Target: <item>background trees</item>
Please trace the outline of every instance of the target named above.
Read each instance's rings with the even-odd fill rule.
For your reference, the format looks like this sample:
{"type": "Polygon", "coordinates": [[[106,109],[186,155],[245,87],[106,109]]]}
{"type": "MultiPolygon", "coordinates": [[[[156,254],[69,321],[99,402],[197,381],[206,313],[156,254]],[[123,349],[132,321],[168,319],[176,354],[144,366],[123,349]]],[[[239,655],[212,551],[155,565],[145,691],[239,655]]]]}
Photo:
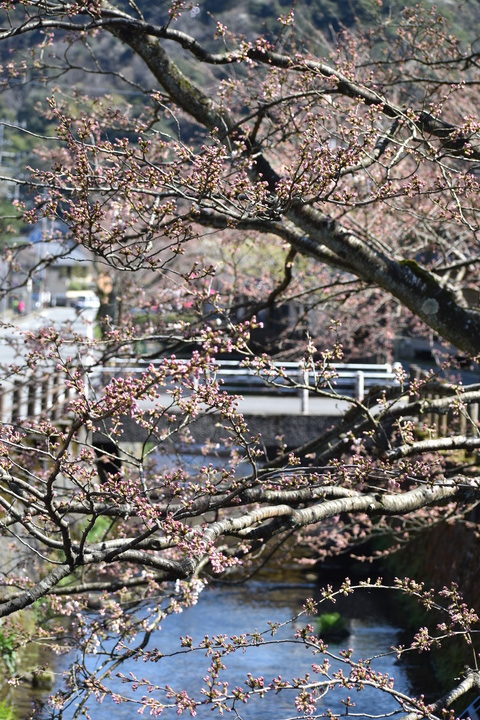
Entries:
{"type": "MultiPolygon", "coordinates": [[[[71,617],[75,647],[88,651],[100,646],[105,663],[94,671],[85,657],[77,656],[67,688],[56,694],[50,714],[81,713],[85,703],[107,696],[153,715],[202,709],[234,710],[257,694],[292,693],[299,716],[328,714],[328,692],[339,685],[354,691],[368,684],[392,696],[398,708],[414,717],[436,717],[462,693],[478,685],[474,644],[472,667],[433,705],[397,692],[384,677],[343,653],[344,670],[328,668],[329,651],[305,623],[292,638],[324,659],[311,667],[318,680],[246,677],[234,689],[222,680],[222,663],[235,651],[264,643],[266,635],[179,641],[182,652],[207,651],[213,658],[202,696],[192,698],[177,687],[150,686],[146,695],[134,692],[146,685],[140,674],[128,680],[134,695],[114,692],[109,679],[126,660],[157,661],[161,650],[147,645],[153,632],[169,614],[195,603],[206,579],[247,575],[295,537],[314,559],[352,550],[380,555],[445,520],[476,534],[477,475],[478,419],[468,407],[480,400],[479,386],[437,382],[434,373],[409,384],[400,370],[396,388],[374,390],[363,399],[342,398],[352,407],[337,425],[269,458],[215,374],[215,357],[233,352],[269,381],[299,386],[249,341],[260,314],[287,300],[298,305],[287,351],[309,371],[309,390],[329,399],[338,395],[331,363],[353,354],[389,356],[393,334],[405,325],[443,340],[451,355],[479,353],[478,275],[478,121],[475,114],[478,54],[454,37],[436,11],[408,10],[362,36],[341,32],[327,48],[324,36],[297,37],[288,7],[263,36],[242,35],[219,21],[210,31],[204,7],[174,3],[160,13],[143,3],[26,3],[4,2],[3,42],[6,103],[24,88],[31,103],[31,85],[49,90],[36,106],[44,119],[32,129],[13,123],[16,134],[33,144],[28,179],[13,171],[7,181],[22,190],[15,206],[25,224],[39,223],[46,241],[61,243],[56,253],[37,252],[25,238],[7,242],[3,267],[5,293],[13,293],[79,246],[94,257],[102,309],[96,329],[88,313],[81,324],[12,327],[5,334],[13,347],[3,369],[14,394],[35,376],[55,383],[47,407],[28,394],[24,409],[3,418],[2,532],[15,540],[12,552],[26,561],[5,569],[0,617],[9,618],[41,601],[54,613],[71,617]],[[205,453],[221,449],[222,462],[192,469],[158,460],[158,452],[181,453],[207,415],[218,437],[203,444],[205,453]],[[142,444],[118,452],[127,420],[142,429],[142,444]],[[113,359],[136,371],[95,372],[113,359]],[[94,600],[103,610],[92,620],[84,611],[94,600]],[[61,220],[69,230],[63,238],[49,221],[61,220]],[[136,614],[130,609],[137,600],[150,600],[136,614]],[[453,414],[450,426],[432,421],[453,414]]],[[[394,586],[438,614],[431,628],[418,630],[409,649],[426,650],[455,635],[471,645],[477,616],[451,582],[437,595],[412,578],[400,578],[394,586]]],[[[65,628],[38,630],[44,643],[65,628]]],[[[352,584],[345,580],[339,592],[349,596],[352,584]]],[[[327,588],[321,598],[330,600],[337,592],[327,588]]],[[[317,612],[312,600],[304,612],[317,612]]]]}

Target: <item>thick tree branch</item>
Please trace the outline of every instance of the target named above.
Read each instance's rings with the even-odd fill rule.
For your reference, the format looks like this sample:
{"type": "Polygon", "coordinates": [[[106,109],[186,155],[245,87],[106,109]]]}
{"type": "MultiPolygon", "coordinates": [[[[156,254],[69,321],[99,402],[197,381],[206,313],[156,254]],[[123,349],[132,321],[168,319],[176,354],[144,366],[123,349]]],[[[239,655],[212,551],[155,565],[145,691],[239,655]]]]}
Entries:
{"type": "MultiPolygon", "coordinates": [[[[336,86],[333,90],[348,97],[361,100],[368,106],[378,106],[387,117],[407,119],[423,133],[441,140],[445,152],[464,157],[469,160],[480,160],[480,152],[471,147],[471,135],[466,135],[458,132],[458,127],[435,116],[423,109],[406,115],[404,109],[389,101],[379,93],[353,80],[329,64],[324,62],[291,56],[253,46],[240,50],[212,54],[190,35],[178,30],[149,23],[119,11],[109,2],[103,2],[102,17],[92,19],[83,25],[58,18],[48,18],[38,17],[0,34],[0,40],[41,29],[60,29],[79,32],[87,32],[104,27],[120,38],[138,52],[138,44],[145,45],[144,58],[152,71],[158,77],[158,61],[159,45],[153,40],[162,39],[174,41],[202,62],[215,65],[233,64],[251,60],[273,67],[298,72],[312,72],[324,78],[336,80],[336,86]]],[[[183,83],[187,82],[188,91],[191,95],[191,112],[196,117],[195,105],[199,96],[192,91],[193,87],[164,57],[164,67],[183,83]]],[[[213,124],[222,130],[223,117],[219,125],[213,124]]],[[[166,77],[167,84],[171,81],[166,77]]]]}
{"type": "Polygon", "coordinates": [[[449,450],[460,449],[471,450],[480,447],[480,437],[468,437],[460,435],[443,438],[434,438],[400,446],[385,453],[385,458],[392,461],[402,458],[427,452],[431,452],[439,450],[449,450]]]}
{"type": "Polygon", "coordinates": [[[5,617],[29,606],[52,590],[59,581],[68,576],[71,572],[71,567],[68,565],[61,565],[53,571],[29,590],[16,597],[0,602],[0,617],[5,617]]]}
{"type": "MultiPolygon", "coordinates": [[[[477,153],[470,145],[470,137],[462,136],[456,127],[433,116],[424,110],[406,115],[402,109],[389,102],[378,93],[350,79],[326,63],[288,56],[250,46],[239,53],[232,52],[212,55],[203,50],[194,39],[169,27],[155,26],[121,12],[106,1],[99,17],[91,19],[84,29],[87,33],[92,23],[104,27],[128,46],[144,61],[160,84],[177,105],[210,131],[214,130],[227,146],[234,140],[242,140],[249,147],[248,137],[241,134],[235,119],[183,73],[161,45],[160,40],[168,39],[179,43],[201,61],[219,64],[239,62],[248,59],[281,69],[312,73],[336,81],[335,91],[381,109],[386,116],[407,121],[420,131],[441,141],[445,151],[461,155],[465,149],[467,159],[477,159],[477,153]]],[[[300,199],[287,212],[287,216],[301,231],[292,244],[299,252],[327,262],[329,250],[333,266],[347,268],[364,282],[377,285],[393,295],[429,326],[461,350],[473,354],[480,352],[480,314],[459,304],[458,300],[439,278],[412,262],[405,262],[386,255],[317,210],[304,205],[300,199]]],[[[272,192],[279,179],[266,157],[256,149],[254,171],[269,182],[272,192]]],[[[30,32],[34,26],[27,23],[21,28],[4,31],[5,38],[17,32],[30,32]]],[[[52,28],[61,18],[45,18],[52,28]]],[[[211,214],[210,223],[218,222],[211,214]]],[[[40,17],[34,23],[44,22],[40,17]]]]}
{"type": "MultiPolygon", "coordinates": [[[[478,670],[474,670],[468,669],[465,678],[456,686],[444,695],[431,706],[431,714],[440,711],[445,707],[449,707],[461,697],[473,689],[480,690],[480,674],[478,670]]],[[[414,711],[401,717],[399,720],[419,720],[425,717],[425,714],[414,711]]]]}
{"type": "MultiPolygon", "coordinates": [[[[376,284],[396,297],[429,326],[457,347],[466,352],[474,354],[480,352],[480,313],[460,306],[454,294],[446,288],[436,277],[413,262],[399,261],[370,246],[338,223],[317,210],[296,201],[286,215],[304,234],[296,243],[295,248],[306,255],[313,255],[324,246],[344,263],[352,268],[355,275],[366,282],[376,284]]],[[[146,38],[137,33],[130,33],[116,28],[113,32],[143,58],[158,81],[176,103],[208,129],[217,129],[228,145],[228,137],[231,132],[238,136],[233,118],[184,75],[170,58],[157,39],[150,36],[146,38]]],[[[276,174],[263,155],[257,155],[256,172],[274,186],[276,174]]],[[[383,104],[376,94],[369,91],[363,100],[383,104]]],[[[346,82],[347,89],[352,83],[346,82]]]]}
{"type": "Polygon", "coordinates": [[[293,248],[302,254],[310,256],[327,265],[354,274],[354,266],[331,251],[326,247],[312,241],[296,228],[294,224],[287,221],[277,221],[260,218],[243,218],[239,216],[227,216],[211,209],[203,207],[192,212],[193,219],[200,224],[209,227],[220,229],[252,230],[267,234],[275,235],[290,243],[293,248]]]}

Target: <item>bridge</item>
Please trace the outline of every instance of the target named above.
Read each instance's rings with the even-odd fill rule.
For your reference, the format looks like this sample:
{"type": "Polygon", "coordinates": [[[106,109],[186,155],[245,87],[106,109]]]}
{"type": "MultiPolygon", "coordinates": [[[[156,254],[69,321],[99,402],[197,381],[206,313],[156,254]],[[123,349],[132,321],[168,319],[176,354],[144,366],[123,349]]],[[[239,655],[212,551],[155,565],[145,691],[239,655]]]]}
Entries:
{"type": "MultiPolygon", "coordinates": [[[[351,405],[348,398],[354,398],[361,401],[372,387],[387,387],[398,384],[398,367],[390,364],[360,364],[330,363],[324,367],[325,373],[314,367],[307,368],[300,362],[274,362],[264,371],[248,367],[242,360],[217,360],[210,368],[206,376],[219,382],[224,391],[239,396],[239,410],[246,415],[306,415],[336,417],[343,414],[351,405]],[[339,397],[322,397],[316,394],[317,387],[339,397]],[[324,376],[331,378],[328,382],[323,381],[324,376]]],[[[98,368],[97,372],[102,378],[104,385],[111,377],[129,374],[134,375],[146,370],[149,364],[140,361],[133,364],[116,362],[109,366],[98,368]]],[[[170,395],[165,394],[165,401],[171,401],[170,395]]]]}
{"type": "MultiPolygon", "coordinates": [[[[306,368],[299,362],[273,363],[269,371],[262,372],[245,366],[241,361],[229,360],[219,360],[213,364],[206,375],[207,379],[216,379],[228,393],[239,395],[239,410],[247,415],[306,415],[336,417],[343,414],[351,404],[347,398],[354,398],[361,401],[368,390],[374,386],[387,387],[398,383],[398,375],[390,364],[350,364],[332,363],[327,366],[329,381],[318,384],[316,368],[306,368]],[[315,392],[317,385],[337,397],[319,397],[315,392]]],[[[12,423],[45,414],[57,420],[64,416],[66,407],[73,396],[73,390],[66,385],[66,378],[62,372],[53,367],[37,374],[12,376],[9,380],[3,382],[0,397],[0,417],[3,422],[12,423]]],[[[92,391],[99,390],[112,378],[138,375],[156,363],[147,363],[140,360],[133,363],[129,360],[99,367],[85,368],[85,373],[92,391]]],[[[166,393],[159,396],[160,403],[164,399],[166,405],[171,404],[171,396],[166,393]]]]}
{"type": "MultiPolygon", "coordinates": [[[[289,447],[301,446],[310,437],[317,435],[352,406],[352,400],[360,401],[372,387],[383,388],[398,384],[399,369],[389,364],[351,364],[333,363],[319,369],[294,362],[274,363],[266,371],[259,371],[234,360],[217,360],[198,381],[216,379],[226,391],[238,397],[238,409],[242,412],[253,435],[258,435],[266,446],[275,447],[280,436],[289,447]],[[319,395],[317,389],[327,392],[328,396],[319,395]]],[[[2,383],[0,391],[0,419],[3,423],[12,424],[43,416],[61,424],[68,420],[68,404],[75,397],[72,388],[67,386],[65,374],[53,367],[45,367],[42,372],[28,375],[13,375],[2,383]]],[[[153,363],[129,360],[117,361],[106,366],[85,365],[85,372],[91,394],[99,393],[114,378],[139,375],[153,363]]],[[[425,416],[425,421],[431,426],[436,426],[435,434],[444,436],[450,423],[458,424],[460,434],[471,434],[478,421],[480,405],[472,400],[468,406],[468,413],[464,412],[454,418],[451,412],[425,416]]],[[[202,444],[208,439],[221,441],[221,432],[217,425],[214,412],[198,416],[189,428],[195,442],[202,444]]],[[[145,432],[126,416],[122,421],[125,443],[144,442],[145,432]]],[[[169,413],[175,412],[167,385],[156,401],[169,409],[169,413]]],[[[451,393],[446,384],[444,393],[441,387],[435,390],[435,396],[451,393]]],[[[421,392],[428,398],[432,394],[427,389],[421,392]]],[[[148,409],[148,401],[142,401],[144,408],[148,409]]],[[[396,402],[406,402],[406,395],[396,402]]]]}
{"type": "MultiPolygon", "coordinates": [[[[281,435],[290,447],[303,443],[310,436],[330,424],[333,419],[342,415],[351,405],[349,398],[361,400],[372,386],[388,387],[397,382],[397,374],[391,364],[352,364],[332,363],[318,371],[315,367],[305,368],[302,363],[292,362],[274,363],[264,372],[247,367],[239,360],[217,360],[209,369],[203,378],[199,376],[198,381],[216,379],[227,392],[238,396],[238,409],[244,415],[253,434],[261,436],[266,446],[274,446],[281,435]],[[321,385],[332,397],[321,397],[315,393],[320,378],[331,378],[321,385]]],[[[43,415],[58,423],[68,419],[68,404],[74,397],[74,392],[66,383],[66,376],[54,367],[45,367],[43,372],[14,376],[3,382],[0,395],[0,418],[2,422],[13,424],[43,415]]],[[[106,366],[85,366],[85,373],[91,393],[99,392],[115,377],[137,376],[153,364],[131,359],[127,361],[117,360],[106,366]]],[[[197,419],[191,429],[195,442],[202,443],[217,433],[214,416],[208,414],[197,419]]],[[[143,442],[144,432],[127,417],[123,421],[125,442],[143,442]]],[[[167,387],[158,397],[157,402],[171,407],[172,399],[167,387]]],[[[143,406],[148,410],[148,401],[142,401],[143,406]]]]}

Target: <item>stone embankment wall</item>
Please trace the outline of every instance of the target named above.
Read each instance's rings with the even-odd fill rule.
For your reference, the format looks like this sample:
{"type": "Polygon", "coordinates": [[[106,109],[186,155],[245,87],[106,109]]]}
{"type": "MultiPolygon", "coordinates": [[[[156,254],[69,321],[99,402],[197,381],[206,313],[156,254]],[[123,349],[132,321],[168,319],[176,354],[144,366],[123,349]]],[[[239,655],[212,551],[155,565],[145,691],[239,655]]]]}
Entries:
{"type": "MultiPolygon", "coordinates": [[[[326,416],[304,415],[253,415],[244,417],[251,436],[258,436],[262,445],[269,448],[277,448],[283,443],[289,448],[300,446],[316,437],[332,425],[336,418],[326,416]]],[[[201,445],[206,442],[221,442],[227,434],[225,427],[227,423],[218,415],[213,413],[200,416],[193,422],[183,434],[189,437],[189,441],[196,445],[201,445]]],[[[119,444],[126,443],[141,443],[152,439],[151,434],[142,428],[126,415],[122,420],[122,434],[119,438],[119,444]]],[[[168,446],[177,447],[182,438],[175,434],[164,444],[168,446]]],[[[159,422],[157,426],[159,437],[163,431],[168,431],[171,427],[165,422],[159,422]]],[[[96,440],[102,441],[102,428],[94,436],[96,440]]],[[[107,423],[104,429],[108,431],[109,427],[107,423]]]]}
{"type": "MultiPolygon", "coordinates": [[[[460,523],[450,524],[444,522],[423,533],[408,545],[406,549],[392,557],[387,563],[389,572],[393,575],[406,576],[425,582],[426,586],[438,590],[456,583],[468,606],[474,608],[480,616],[480,538],[476,537],[472,528],[460,523]]],[[[440,649],[432,651],[431,657],[434,670],[442,686],[450,688],[464,667],[473,665],[473,650],[462,640],[448,640],[440,649]]],[[[445,617],[429,615],[411,600],[405,604],[401,601],[399,620],[408,626],[408,630],[415,631],[420,627],[426,625],[432,628],[433,635],[435,623],[442,621],[445,617]]],[[[468,521],[477,522],[480,518],[470,515],[468,521]]],[[[474,636],[474,643],[480,651],[480,640],[475,641],[474,636]]]]}

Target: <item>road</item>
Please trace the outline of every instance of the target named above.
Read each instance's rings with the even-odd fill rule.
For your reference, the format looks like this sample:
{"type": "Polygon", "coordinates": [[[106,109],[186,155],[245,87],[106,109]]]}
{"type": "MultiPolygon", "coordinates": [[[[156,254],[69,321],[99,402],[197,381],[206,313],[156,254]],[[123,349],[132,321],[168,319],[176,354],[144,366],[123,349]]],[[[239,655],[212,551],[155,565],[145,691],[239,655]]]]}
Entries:
{"type": "MultiPolygon", "coordinates": [[[[89,339],[93,338],[93,331],[96,313],[96,309],[84,309],[80,313],[71,307],[52,307],[36,311],[26,316],[16,316],[4,321],[4,325],[0,329],[0,364],[19,362],[25,353],[25,348],[22,342],[22,333],[38,331],[41,327],[53,327],[64,330],[66,340],[73,333],[89,339]]],[[[72,345],[66,344],[68,354],[72,354],[72,345]]]]}

